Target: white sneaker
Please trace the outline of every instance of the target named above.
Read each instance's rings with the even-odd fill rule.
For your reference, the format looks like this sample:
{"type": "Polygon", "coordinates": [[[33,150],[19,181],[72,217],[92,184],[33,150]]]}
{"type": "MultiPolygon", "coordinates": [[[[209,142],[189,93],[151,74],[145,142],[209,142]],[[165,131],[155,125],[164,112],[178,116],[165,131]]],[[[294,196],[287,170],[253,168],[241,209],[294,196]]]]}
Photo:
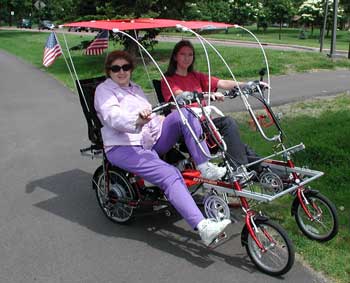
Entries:
{"type": "Polygon", "coordinates": [[[224,167],[220,167],[209,162],[205,162],[197,166],[197,167],[200,171],[203,178],[215,180],[221,179],[226,173],[226,168],[224,167]]]}
{"type": "Polygon", "coordinates": [[[218,222],[214,219],[203,219],[197,226],[198,231],[201,238],[203,242],[206,246],[208,246],[214,241],[216,237],[220,235],[220,233],[224,231],[224,230],[231,222],[231,220],[227,219],[218,222]]]}

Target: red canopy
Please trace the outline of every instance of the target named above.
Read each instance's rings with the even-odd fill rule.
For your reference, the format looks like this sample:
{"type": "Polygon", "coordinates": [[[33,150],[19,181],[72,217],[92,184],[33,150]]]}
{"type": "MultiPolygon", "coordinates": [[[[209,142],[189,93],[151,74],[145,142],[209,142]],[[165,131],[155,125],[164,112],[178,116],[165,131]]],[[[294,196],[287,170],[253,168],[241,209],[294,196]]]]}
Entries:
{"type": "Polygon", "coordinates": [[[132,19],[110,20],[104,20],[88,21],[76,22],[64,24],[63,26],[68,27],[81,27],[101,29],[110,30],[117,29],[122,31],[129,30],[149,29],[156,28],[161,28],[176,27],[179,25],[192,29],[213,29],[217,28],[222,29],[230,27],[233,27],[233,25],[224,23],[205,21],[186,21],[167,19],[140,18],[139,18],[137,19],[132,19]]]}

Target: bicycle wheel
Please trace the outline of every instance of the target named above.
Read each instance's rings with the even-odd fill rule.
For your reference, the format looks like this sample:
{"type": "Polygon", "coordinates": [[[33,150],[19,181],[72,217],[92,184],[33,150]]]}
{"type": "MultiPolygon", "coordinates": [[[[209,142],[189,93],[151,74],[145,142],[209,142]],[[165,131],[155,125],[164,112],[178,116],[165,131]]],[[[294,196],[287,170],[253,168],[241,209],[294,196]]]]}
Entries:
{"type": "Polygon", "coordinates": [[[301,231],[310,239],[322,242],[330,240],[337,234],[338,230],[338,219],[335,206],[331,203],[329,199],[317,192],[305,192],[305,197],[308,203],[304,203],[309,211],[313,218],[314,219],[310,219],[303,208],[298,198],[296,202],[296,206],[294,209],[295,213],[294,213],[297,224],[301,231]]]}
{"type": "Polygon", "coordinates": [[[246,226],[244,227],[246,236],[246,240],[244,243],[249,256],[258,269],[267,274],[275,276],[283,275],[290,270],[294,263],[295,254],[293,245],[283,228],[276,223],[269,220],[262,220],[256,219],[255,224],[257,228],[255,232],[256,236],[262,244],[265,250],[260,249],[248,231],[246,226]]]}
{"type": "MultiPolygon", "coordinates": [[[[130,221],[133,216],[134,208],[130,206],[125,203],[118,202],[118,200],[112,200],[109,198],[106,184],[105,179],[106,175],[101,165],[95,172],[93,178],[93,187],[96,191],[96,196],[100,207],[107,218],[114,222],[119,223],[126,223],[130,221]]],[[[128,200],[133,200],[135,195],[132,187],[130,183],[125,175],[125,172],[117,168],[113,167],[108,170],[109,191],[112,190],[114,191],[114,195],[121,199],[128,200]]]]}

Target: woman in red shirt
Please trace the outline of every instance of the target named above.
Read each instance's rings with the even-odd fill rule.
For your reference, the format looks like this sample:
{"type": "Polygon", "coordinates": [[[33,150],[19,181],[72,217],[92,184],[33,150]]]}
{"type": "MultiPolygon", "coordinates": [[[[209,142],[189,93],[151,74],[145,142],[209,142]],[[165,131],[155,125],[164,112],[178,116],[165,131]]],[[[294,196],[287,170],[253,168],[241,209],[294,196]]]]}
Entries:
{"type": "MultiPolygon", "coordinates": [[[[181,95],[185,91],[209,92],[209,78],[207,74],[195,71],[193,67],[195,60],[195,51],[191,42],[187,40],[181,40],[174,47],[165,76],[169,84],[171,89],[175,96],[181,95]]],[[[223,138],[227,146],[227,152],[234,161],[239,164],[248,164],[248,155],[256,156],[255,152],[242,142],[240,137],[238,125],[232,117],[219,117],[212,119],[215,125],[223,136],[223,138]]],[[[222,101],[224,100],[224,96],[220,93],[215,92],[218,88],[229,90],[240,84],[232,80],[223,80],[216,77],[212,76],[211,81],[210,91],[213,92],[214,99],[222,101]]],[[[171,93],[167,85],[163,79],[161,83],[161,88],[164,99],[167,101],[171,100],[171,93]]]]}

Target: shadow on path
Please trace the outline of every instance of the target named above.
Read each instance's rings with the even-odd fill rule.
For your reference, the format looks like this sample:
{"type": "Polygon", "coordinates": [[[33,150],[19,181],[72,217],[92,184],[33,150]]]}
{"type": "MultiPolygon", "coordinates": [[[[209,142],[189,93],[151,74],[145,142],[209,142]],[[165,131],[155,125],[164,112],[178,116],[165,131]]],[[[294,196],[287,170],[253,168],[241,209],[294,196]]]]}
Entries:
{"type": "Polygon", "coordinates": [[[240,232],[241,227],[232,227],[228,232],[229,238],[215,249],[209,249],[204,247],[199,241],[199,236],[189,229],[176,213],[169,217],[160,214],[144,217],[135,218],[129,225],[122,225],[113,223],[103,216],[95,197],[95,193],[91,188],[90,182],[92,175],[83,171],[78,169],[73,170],[60,173],[37,180],[31,182],[26,185],[26,193],[31,193],[38,188],[43,189],[55,194],[56,196],[47,200],[36,203],[35,206],[41,209],[54,214],[85,227],[97,233],[113,237],[124,238],[144,242],[155,248],[184,259],[198,267],[205,268],[217,261],[222,261],[228,264],[242,269],[250,273],[258,272],[254,266],[250,261],[244,249],[239,254],[233,255],[231,251],[238,250],[232,245],[240,245],[240,232]]]}

